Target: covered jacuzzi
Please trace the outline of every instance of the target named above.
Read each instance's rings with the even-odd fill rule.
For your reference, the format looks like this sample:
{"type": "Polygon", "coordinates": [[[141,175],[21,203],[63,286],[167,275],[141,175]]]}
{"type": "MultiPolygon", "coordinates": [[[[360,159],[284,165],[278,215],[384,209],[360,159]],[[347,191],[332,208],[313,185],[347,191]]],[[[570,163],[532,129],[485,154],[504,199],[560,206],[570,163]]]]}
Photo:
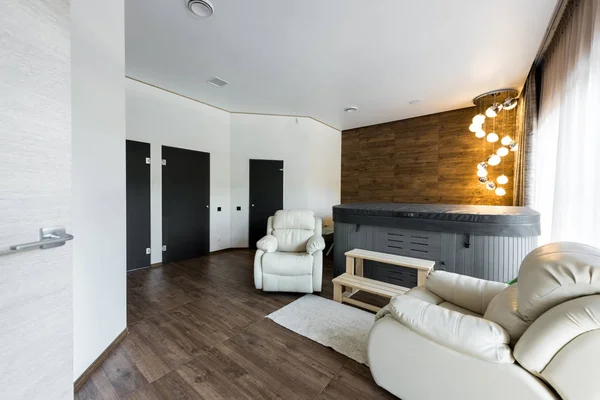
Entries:
{"type": "MultiPolygon", "coordinates": [[[[522,259],[536,247],[540,230],[540,213],[527,207],[414,204],[387,203],[356,203],[333,206],[334,234],[334,277],[345,271],[345,251],[357,248],[436,261],[435,269],[449,271],[489,280],[508,282],[516,277],[522,259]]],[[[407,287],[415,287],[417,278],[414,270],[365,261],[364,276],[407,287]]]]}

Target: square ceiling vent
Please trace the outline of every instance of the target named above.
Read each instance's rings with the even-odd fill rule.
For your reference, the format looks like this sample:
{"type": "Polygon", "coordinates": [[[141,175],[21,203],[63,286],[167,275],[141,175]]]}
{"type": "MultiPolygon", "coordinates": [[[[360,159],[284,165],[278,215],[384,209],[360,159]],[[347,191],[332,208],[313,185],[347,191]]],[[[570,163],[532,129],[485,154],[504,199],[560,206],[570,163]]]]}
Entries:
{"type": "Polygon", "coordinates": [[[218,87],[222,87],[230,83],[218,77],[214,77],[206,82],[209,84],[218,87]]]}

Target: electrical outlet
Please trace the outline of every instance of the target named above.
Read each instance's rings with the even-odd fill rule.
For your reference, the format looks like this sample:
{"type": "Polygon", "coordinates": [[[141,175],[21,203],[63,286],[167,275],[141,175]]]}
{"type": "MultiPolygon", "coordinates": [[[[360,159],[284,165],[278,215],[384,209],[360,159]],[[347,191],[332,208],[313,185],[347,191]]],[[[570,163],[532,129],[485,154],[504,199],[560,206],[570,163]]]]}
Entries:
{"type": "Polygon", "coordinates": [[[236,210],[237,208],[237,211],[240,211],[241,210],[241,206],[237,206],[236,210]]]}
{"type": "Polygon", "coordinates": [[[217,211],[220,212],[221,211],[221,207],[217,207],[217,211]]]}

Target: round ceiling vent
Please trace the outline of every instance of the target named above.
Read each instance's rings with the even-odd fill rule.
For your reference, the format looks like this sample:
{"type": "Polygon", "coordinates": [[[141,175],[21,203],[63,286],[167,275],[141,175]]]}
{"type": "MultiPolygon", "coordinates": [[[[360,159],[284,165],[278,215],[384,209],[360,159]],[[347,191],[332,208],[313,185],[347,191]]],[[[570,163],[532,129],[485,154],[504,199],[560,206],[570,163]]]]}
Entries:
{"type": "Polygon", "coordinates": [[[187,4],[189,10],[194,14],[200,17],[204,17],[204,18],[212,16],[214,12],[214,8],[212,4],[207,0],[189,0],[187,4]]]}

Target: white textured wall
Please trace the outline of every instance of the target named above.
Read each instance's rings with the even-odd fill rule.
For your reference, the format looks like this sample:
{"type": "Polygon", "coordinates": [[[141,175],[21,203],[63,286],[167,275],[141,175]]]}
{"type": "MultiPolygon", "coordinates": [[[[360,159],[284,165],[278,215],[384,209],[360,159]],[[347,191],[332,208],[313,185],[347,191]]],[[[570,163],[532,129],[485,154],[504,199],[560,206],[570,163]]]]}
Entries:
{"type": "Polygon", "coordinates": [[[151,263],[159,263],[162,259],[162,196],[161,145],[206,152],[210,153],[210,200],[211,204],[210,219],[210,252],[230,247],[230,114],[226,112],[126,78],[127,124],[127,139],[151,143],[151,263]],[[220,205],[223,211],[216,211],[220,205]]]}
{"type": "Polygon", "coordinates": [[[326,220],[331,218],[332,206],[340,203],[341,137],[341,132],[308,118],[302,118],[244,114],[231,114],[231,247],[248,247],[249,169],[249,159],[271,159],[284,161],[284,208],[289,209],[298,208],[311,210],[326,220]],[[235,211],[238,205],[242,207],[242,211],[235,211]]]}
{"type": "Polygon", "coordinates": [[[126,327],[126,211],[125,162],[125,99],[123,78],[124,72],[124,3],[119,0],[71,0],[72,53],[72,75],[73,231],[76,237],[74,244],[74,376],[78,378],[126,327]]]}

